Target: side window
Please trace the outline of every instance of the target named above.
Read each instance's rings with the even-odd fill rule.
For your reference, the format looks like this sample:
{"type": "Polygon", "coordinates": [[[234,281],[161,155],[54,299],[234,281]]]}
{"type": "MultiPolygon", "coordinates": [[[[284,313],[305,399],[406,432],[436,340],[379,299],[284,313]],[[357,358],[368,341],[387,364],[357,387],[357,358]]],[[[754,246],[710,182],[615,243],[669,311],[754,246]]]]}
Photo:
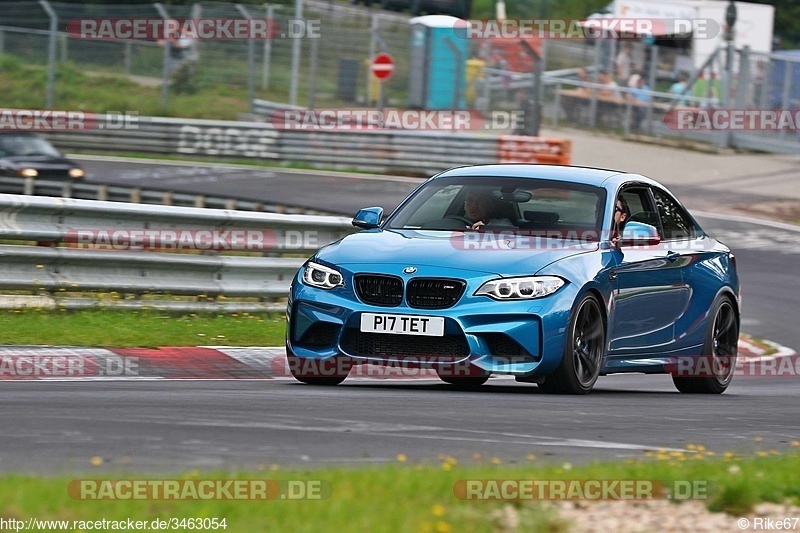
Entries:
{"type": "Polygon", "coordinates": [[[673,240],[694,238],[696,235],[696,228],[686,213],[673,198],[663,191],[656,188],[652,189],[663,228],[665,240],[673,240]]]}
{"type": "Polygon", "coordinates": [[[659,228],[658,215],[652,209],[647,188],[639,186],[625,188],[619,195],[627,204],[631,215],[628,221],[633,221],[650,225],[659,228]]]}

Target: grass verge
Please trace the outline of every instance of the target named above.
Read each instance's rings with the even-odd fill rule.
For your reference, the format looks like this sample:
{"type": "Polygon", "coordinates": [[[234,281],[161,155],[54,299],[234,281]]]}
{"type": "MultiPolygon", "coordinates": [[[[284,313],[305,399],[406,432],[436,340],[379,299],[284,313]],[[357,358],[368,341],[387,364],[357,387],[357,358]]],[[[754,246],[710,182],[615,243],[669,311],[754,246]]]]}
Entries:
{"type": "MultiPolygon", "coordinates": [[[[534,501],[471,501],[457,498],[452,488],[461,480],[550,480],[555,479],[578,480],[601,479],[618,480],[705,481],[711,489],[705,500],[710,510],[747,513],[757,501],[770,501],[779,503],[800,501],[800,487],[796,482],[796,473],[800,467],[800,455],[793,453],[777,456],[743,458],[731,455],[712,457],[699,451],[691,455],[667,455],[665,460],[630,460],[624,464],[602,463],[572,468],[568,465],[538,465],[531,455],[525,464],[495,464],[497,460],[477,456],[470,466],[462,466],[453,457],[440,456],[441,465],[413,464],[403,456],[398,456],[398,463],[382,467],[352,469],[330,468],[311,470],[285,470],[265,465],[254,471],[234,473],[195,471],[176,476],[160,476],[159,479],[266,479],[303,486],[302,481],[317,482],[326,498],[313,500],[276,499],[271,501],[160,501],[120,500],[94,501],[73,499],[66,490],[72,479],[142,479],[153,477],[130,473],[42,477],[15,475],[4,476],[0,485],[1,513],[5,518],[67,520],[146,520],[176,518],[225,518],[227,531],[349,531],[502,531],[504,518],[511,512],[520,531],[562,531],[567,529],[549,505],[534,501]]],[[[102,469],[104,462],[96,457],[86,463],[102,469]]]]}
{"type": "Polygon", "coordinates": [[[128,311],[106,310],[56,311],[31,309],[0,311],[0,344],[29,345],[99,346],[130,347],[218,345],[237,346],[277,346],[284,344],[285,320],[283,316],[275,314],[234,313],[230,314],[181,314],[161,312],[154,310],[128,311]]]}

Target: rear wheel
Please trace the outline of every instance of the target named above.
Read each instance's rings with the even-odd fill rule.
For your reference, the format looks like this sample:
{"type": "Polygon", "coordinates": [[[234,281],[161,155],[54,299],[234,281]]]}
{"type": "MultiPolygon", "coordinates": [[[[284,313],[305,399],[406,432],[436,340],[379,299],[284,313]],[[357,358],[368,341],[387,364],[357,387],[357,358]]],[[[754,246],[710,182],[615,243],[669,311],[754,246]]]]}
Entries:
{"type": "Polygon", "coordinates": [[[714,303],[709,314],[711,318],[709,322],[701,358],[696,366],[698,370],[702,369],[702,374],[712,374],[697,377],[677,376],[673,375],[673,381],[676,388],[682,393],[711,394],[720,394],[726,390],[732,379],[735,367],[738,348],[739,326],[733,304],[728,296],[721,296],[714,303]]]}
{"type": "Polygon", "coordinates": [[[554,373],[545,377],[538,387],[546,393],[563,394],[586,394],[592,389],[599,375],[605,349],[605,330],[602,310],[597,300],[592,294],[586,294],[576,307],[568,326],[564,352],[559,366],[554,373]]]}
{"type": "Polygon", "coordinates": [[[344,381],[348,375],[352,364],[350,360],[342,357],[338,357],[321,360],[309,358],[299,358],[287,349],[287,360],[290,371],[293,377],[299,381],[310,385],[329,386],[338,385],[344,381]]]}

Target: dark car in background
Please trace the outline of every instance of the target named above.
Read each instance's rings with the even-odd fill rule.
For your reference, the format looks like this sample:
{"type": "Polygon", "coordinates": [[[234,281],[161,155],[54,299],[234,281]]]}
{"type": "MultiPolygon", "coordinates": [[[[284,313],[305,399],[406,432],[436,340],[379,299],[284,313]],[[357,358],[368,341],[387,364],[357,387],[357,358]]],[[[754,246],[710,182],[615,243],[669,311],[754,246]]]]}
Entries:
{"type": "Polygon", "coordinates": [[[69,180],[83,179],[85,172],[80,165],[64,156],[48,141],[42,137],[32,133],[15,131],[0,132],[0,176],[11,177],[69,180]]]}
{"type": "Polygon", "coordinates": [[[379,4],[381,9],[396,11],[403,11],[408,10],[412,16],[418,16],[424,14],[438,14],[449,15],[464,19],[468,18],[470,13],[472,0],[350,0],[350,4],[364,3],[365,6],[370,7],[374,4],[379,4]]]}

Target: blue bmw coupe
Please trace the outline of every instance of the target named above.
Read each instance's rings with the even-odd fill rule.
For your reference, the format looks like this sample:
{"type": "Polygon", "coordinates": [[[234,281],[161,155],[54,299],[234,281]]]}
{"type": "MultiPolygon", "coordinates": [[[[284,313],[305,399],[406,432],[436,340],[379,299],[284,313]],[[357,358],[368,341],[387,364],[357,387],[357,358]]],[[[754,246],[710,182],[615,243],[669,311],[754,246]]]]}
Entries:
{"type": "Polygon", "coordinates": [[[588,394],[600,376],[615,373],[670,373],[678,391],[690,393],[722,393],[734,374],[740,318],[740,293],[735,259],[730,250],[707,234],[667,189],[650,178],[618,171],[576,167],[514,164],[459,167],[447,170],[422,183],[384,221],[382,208],[360,209],[352,223],[363,230],[322,248],[304,264],[293,281],[288,301],[287,355],[293,376],[306,384],[333,385],[343,382],[354,365],[373,364],[435,369],[442,380],[461,389],[479,387],[493,374],[514,375],[517,381],[535,383],[546,393],[588,394]]]}

